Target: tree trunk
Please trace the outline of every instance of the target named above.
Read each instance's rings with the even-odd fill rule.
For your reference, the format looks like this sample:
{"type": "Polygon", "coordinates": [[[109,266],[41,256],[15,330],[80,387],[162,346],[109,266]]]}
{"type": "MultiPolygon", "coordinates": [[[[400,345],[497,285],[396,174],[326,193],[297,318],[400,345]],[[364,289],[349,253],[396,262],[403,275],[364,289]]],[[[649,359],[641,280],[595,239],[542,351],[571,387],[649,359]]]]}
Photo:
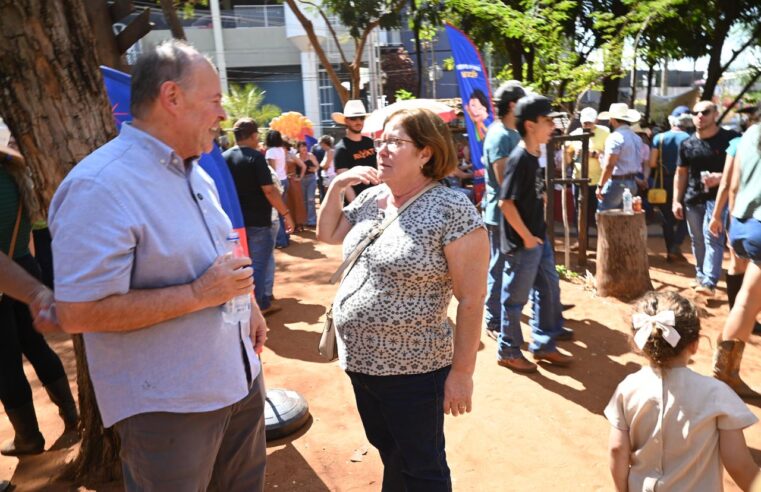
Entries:
{"type": "MultiPolygon", "coordinates": [[[[35,185],[29,199],[34,205],[30,210],[34,218],[46,218],[48,205],[61,180],[75,164],[115,135],[114,121],[96,58],[93,36],[83,0],[0,0],[0,28],[5,36],[0,48],[0,103],[5,121],[16,138],[35,185]]],[[[113,478],[113,472],[118,470],[118,446],[113,433],[102,428],[85,362],[81,337],[75,337],[75,348],[78,371],[78,381],[84,438],[77,461],[77,478],[85,483],[113,478]]]]}
{"type": "Polygon", "coordinates": [[[603,90],[601,96],[598,110],[599,112],[608,111],[611,104],[618,102],[618,95],[620,82],[620,78],[618,75],[614,76],[608,75],[603,80],[603,90]]]}
{"type": "Polygon", "coordinates": [[[645,108],[643,119],[644,124],[650,122],[650,116],[651,100],[653,84],[654,68],[654,64],[651,63],[648,68],[647,83],[646,95],[645,108]]]}
{"type": "Polygon", "coordinates": [[[732,2],[727,3],[731,6],[718,21],[711,38],[709,53],[709,60],[706,73],[706,78],[702,95],[702,100],[712,100],[714,95],[715,90],[724,71],[721,60],[724,44],[730,29],[736,18],[737,12],[736,7],[732,7],[732,2]]]}
{"type": "Polygon", "coordinates": [[[184,29],[178,17],[173,0],[160,0],[161,6],[165,20],[170,29],[173,38],[181,40],[187,40],[184,29]]]}
{"type": "Polygon", "coordinates": [[[649,264],[647,250],[647,232],[644,212],[626,214],[618,209],[597,213],[597,230],[596,287],[598,296],[604,297],[611,296],[626,300],[636,298],[653,288],[649,274],[649,264]]]}
{"type": "Polygon", "coordinates": [[[87,14],[95,41],[95,46],[98,62],[103,65],[114,68],[121,71],[129,72],[129,66],[125,63],[124,58],[118,48],[113,30],[113,20],[109,12],[109,6],[104,0],[84,0],[87,14]]]}
{"type": "Polygon", "coordinates": [[[533,46],[529,46],[525,57],[527,65],[526,74],[526,82],[530,83],[534,83],[534,72],[535,54],[535,50],[533,46]]]}
{"type": "Polygon", "coordinates": [[[514,80],[523,81],[523,51],[522,44],[519,40],[511,38],[506,38],[504,42],[509,59],[509,63],[511,68],[512,76],[514,80]]]}

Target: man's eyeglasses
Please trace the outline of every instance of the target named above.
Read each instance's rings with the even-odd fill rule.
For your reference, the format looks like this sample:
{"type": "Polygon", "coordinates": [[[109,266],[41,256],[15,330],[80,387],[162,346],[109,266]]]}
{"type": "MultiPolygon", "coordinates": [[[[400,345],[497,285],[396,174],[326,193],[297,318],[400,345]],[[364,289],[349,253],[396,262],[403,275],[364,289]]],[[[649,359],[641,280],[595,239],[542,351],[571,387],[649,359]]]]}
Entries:
{"type": "Polygon", "coordinates": [[[348,121],[364,121],[365,117],[363,116],[356,116],[354,117],[346,117],[344,118],[348,121]]]}
{"type": "Polygon", "coordinates": [[[701,111],[691,111],[691,115],[696,116],[700,114],[704,116],[708,116],[709,115],[714,111],[712,110],[714,109],[708,108],[701,111]]]}
{"type": "Polygon", "coordinates": [[[406,139],[399,138],[395,137],[390,137],[386,139],[376,139],[373,141],[375,150],[378,151],[385,145],[387,145],[390,150],[395,150],[405,142],[414,143],[413,141],[406,139]]]}

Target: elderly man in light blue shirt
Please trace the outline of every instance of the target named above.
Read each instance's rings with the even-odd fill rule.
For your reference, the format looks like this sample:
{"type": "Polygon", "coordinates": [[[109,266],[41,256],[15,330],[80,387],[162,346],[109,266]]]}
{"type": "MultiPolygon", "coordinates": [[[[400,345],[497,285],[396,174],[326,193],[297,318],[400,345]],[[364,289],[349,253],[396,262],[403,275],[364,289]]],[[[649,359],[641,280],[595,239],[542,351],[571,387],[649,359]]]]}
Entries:
{"type": "Polygon", "coordinates": [[[642,161],[640,153],[641,139],[629,126],[640,120],[640,112],[629,108],[625,103],[615,103],[610,106],[610,110],[599,114],[598,119],[602,120],[609,119],[613,131],[606,140],[605,147],[605,161],[603,165],[602,174],[596,192],[598,203],[598,211],[622,208],[624,190],[628,188],[634,195],[637,190],[636,178],[638,173],[642,172],[642,161]]]}
{"type": "Polygon", "coordinates": [[[205,57],[184,43],[171,40],[142,55],[133,69],[131,109],[135,120],[123,126],[120,135],[82,160],[63,181],[51,202],[50,217],[55,263],[55,293],[59,318],[64,331],[84,334],[88,365],[104,427],[114,426],[120,437],[125,487],[129,490],[206,490],[211,484],[221,490],[262,490],[266,457],[260,365],[255,353],[262,350],[267,328],[255,302],[249,317],[238,323],[224,321],[222,306],[234,297],[252,295],[250,259],[228,256],[226,238],[233,228],[221,207],[213,181],[197,164],[196,157],[211,150],[212,141],[225,115],[220,103],[222,96],[217,71],[205,57]]]}

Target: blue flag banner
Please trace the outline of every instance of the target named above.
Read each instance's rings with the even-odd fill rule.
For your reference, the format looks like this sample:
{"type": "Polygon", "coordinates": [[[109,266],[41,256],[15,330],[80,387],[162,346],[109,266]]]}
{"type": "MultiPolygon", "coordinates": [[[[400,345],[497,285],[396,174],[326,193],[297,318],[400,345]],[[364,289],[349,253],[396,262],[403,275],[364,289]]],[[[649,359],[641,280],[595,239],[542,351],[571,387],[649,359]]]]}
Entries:
{"type": "Polygon", "coordinates": [[[483,142],[488,126],[494,121],[494,112],[491,99],[491,91],[487,74],[479,52],[471,40],[460,30],[449,24],[445,24],[445,29],[453,56],[455,64],[455,69],[464,113],[474,175],[474,186],[475,198],[478,203],[484,192],[484,178],[485,170],[481,159],[483,152],[483,142]]]}
{"type": "MultiPolygon", "coordinates": [[[[246,252],[248,252],[244,222],[236,189],[229,170],[220,149],[215,143],[211,152],[207,154],[203,154],[199,160],[199,164],[211,177],[214,181],[218,191],[221,205],[231,221],[233,227],[239,234],[241,242],[246,252]]],[[[121,125],[132,120],[132,116],[130,112],[130,95],[131,75],[101,65],[105,85],[111,105],[117,129],[121,130],[121,125]]]]}

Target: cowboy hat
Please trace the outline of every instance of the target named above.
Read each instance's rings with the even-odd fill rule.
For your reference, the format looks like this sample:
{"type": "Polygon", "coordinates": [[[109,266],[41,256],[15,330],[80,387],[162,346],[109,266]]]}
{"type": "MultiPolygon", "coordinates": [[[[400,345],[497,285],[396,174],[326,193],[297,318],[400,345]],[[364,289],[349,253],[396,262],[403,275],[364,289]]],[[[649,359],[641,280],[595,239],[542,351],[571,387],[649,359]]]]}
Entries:
{"type": "Polygon", "coordinates": [[[12,148],[5,145],[0,144],[0,161],[3,161],[7,159],[14,161],[18,164],[24,162],[23,156],[16,150],[12,148]]]}
{"type": "Polygon", "coordinates": [[[598,115],[598,119],[605,120],[614,119],[624,121],[631,123],[635,123],[639,121],[641,117],[640,113],[634,109],[630,109],[626,103],[612,103],[608,111],[603,112],[598,115]]]}
{"type": "Polygon", "coordinates": [[[348,100],[342,113],[336,112],[332,113],[332,118],[337,124],[344,125],[346,124],[346,118],[359,117],[363,117],[367,115],[367,113],[363,103],[361,100],[348,100]]]}

